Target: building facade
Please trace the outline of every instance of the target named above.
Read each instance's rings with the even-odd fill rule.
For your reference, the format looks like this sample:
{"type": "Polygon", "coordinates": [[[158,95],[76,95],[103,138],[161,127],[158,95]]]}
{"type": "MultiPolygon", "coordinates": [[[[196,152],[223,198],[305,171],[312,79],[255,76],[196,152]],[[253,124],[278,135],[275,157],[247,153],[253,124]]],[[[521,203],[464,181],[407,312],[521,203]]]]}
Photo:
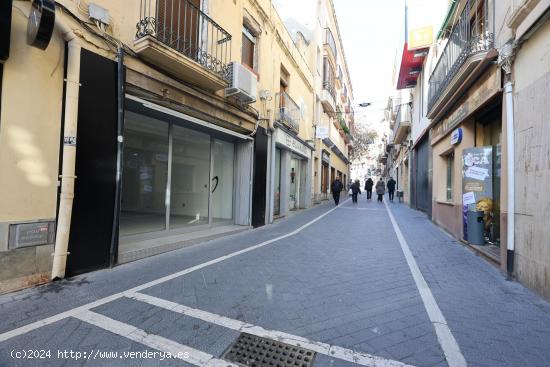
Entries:
{"type": "Polygon", "coordinates": [[[0,76],[0,171],[13,173],[0,176],[0,292],[119,264],[181,247],[198,241],[269,223],[276,211],[279,215],[312,205],[316,155],[314,122],[316,78],[298,41],[291,36],[270,0],[143,0],[127,3],[99,0],[93,2],[47,1],[45,9],[32,8],[32,1],[3,1],[0,76]],[[28,25],[30,13],[43,11],[37,29],[28,25]]]}
{"type": "Polygon", "coordinates": [[[350,179],[350,151],[352,144],[352,135],[355,123],[353,89],[344,51],[344,47],[339,29],[338,22],[332,0],[323,0],[318,2],[318,11],[315,41],[312,45],[315,57],[311,66],[315,76],[315,94],[316,156],[314,178],[314,198],[316,202],[329,198],[331,185],[338,176],[344,185],[344,191],[348,189],[350,179]]]}
{"type": "Polygon", "coordinates": [[[540,160],[546,147],[543,112],[549,97],[540,88],[547,86],[550,69],[546,55],[549,49],[548,36],[549,1],[515,1],[463,0],[449,3],[433,44],[426,48],[418,68],[411,64],[405,72],[416,77],[412,87],[412,120],[411,133],[412,147],[411,206],[431,215],[432,220],[458,239],[500,266],[502,270],[548,298],[550,290],[548,239],[543,230],[546,217],[547,195],[539,195],[548,190],[544,184],[548,166],[540,160]]]}
{"type": "MultiPolygon", "coordinates": [[[[548,132],[548,120],[547,107],[550,103],[550,96],[547,92],[550,81],[550,1],[546,0],[534,1],[510,1],[508,12],[501,10],[504,15],[507,32],[514,47],[511,58],[504,51],[501,63],[504,76],[504,94],[511,95],[513,109],[510,114],[513,118],[512,124],[515,149],[512,169],[514,180],[514,208],[513,243],[507,242],[505,255],[507,267],[520,281],[550,300],[550,235],[546,229],[549,218],[550,198],[547,194],[550,190],[548,184],[550,177],[550,136],[548,132]]],[[[508,224],[507,216],[502,217],[502,233],[508,224]]],[[[502,205],[502,212],[509,213],[506,205],[502,205]]],[[[506,97],[502,104],[508,105],[506,97]]]]}

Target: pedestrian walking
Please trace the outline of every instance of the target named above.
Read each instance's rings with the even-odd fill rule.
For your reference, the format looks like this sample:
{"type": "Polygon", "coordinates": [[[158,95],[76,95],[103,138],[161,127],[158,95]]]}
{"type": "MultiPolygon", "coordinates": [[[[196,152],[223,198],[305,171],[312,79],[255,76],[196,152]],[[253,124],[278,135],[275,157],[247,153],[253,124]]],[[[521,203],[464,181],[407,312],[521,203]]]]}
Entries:
{"type": "Polygon", "coordinates": [[[374,184],[373,180],[370,177],[366,180],[365,185],[365,190],[367,193],[367,200],[371,200],[372,198],[372,191],[374,184]]]}
{"type": "Polygon", "coordinates": [[[375,187],[378,197],[377,201],[380,202],[384,201],[383,200],[383,197],[385,193],[385,188],[386,186],[382,178],[380,178],[375,187]]]}
{"type": "Polygon", "coordinates": [[[355,180],[355,182],[351,184],[350,189],[352,192],[352,201],[355,205],[357,203],[358,195],[361,194],[360,185],[360,184],[359,180],[355,180]]]}
{"type": "Polygon", "coordinates": [[[396,182],[391,176],[387,183],[387,187],[390,201],[393,202],[395,189],[396,185],[396,182]]]}
{"type": "Polygon", "coordinates": [[[343,188],[343,185],[339,177],[335,177],[337,178],[332,182],[331,186],[331,190],[335,204],[335,205],[339,205],[340,198],[340,194],[343,188]]]}

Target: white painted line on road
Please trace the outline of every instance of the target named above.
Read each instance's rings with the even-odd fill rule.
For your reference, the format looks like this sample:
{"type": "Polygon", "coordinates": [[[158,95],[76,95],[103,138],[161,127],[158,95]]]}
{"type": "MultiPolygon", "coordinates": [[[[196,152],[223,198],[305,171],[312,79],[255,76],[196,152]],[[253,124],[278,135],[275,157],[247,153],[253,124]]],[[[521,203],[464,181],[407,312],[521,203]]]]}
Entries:
{"type": "Polygon", "coordinates": [[[165,353],[169,353],[173,356],[195,366],[222,367],[238,367],[237,365],[216,358],[212,355],[176,342],[158,335],[152,334],[140,329],[91,311],[85,311],[74,316],[75,318],[102,329],[165,353]]]}
{"type": "Polygon", "coordinates": [[[434,327],[438,340],[445,355],[449,367],[465,367],[467,364],[458,344],[451,331],[434,297],[413,256],[409,246],[400,229],[386,201],[384,201],[387,210],[392,224],[405,257],[416,284],[430,320],[434,327]]]}
{"type": "MultiPolygon", "coordinates": [[[[308,227],[340,207],[336,206],[303,225],[295,230],[288,233],[250,247],[220,257],[166,276],[157,279],[132,288],[92,302],[34,322],[6,332],[0,334],[0,343],[14,337],[22,335],[42,327],[75,315],[82,312],[110,302],[125,296],[127,294],[131,294],[163,283],[220,262],[260,248],[296,234],[308,227]]],[[[347,199],[342,205],[346,202],[351,199],[347,199]]]]}
{"type": "Polygon", "coordinates": [[[233,319],[220,315],[197,309],[145,294],[141,293],[126,296],[132,299],[174,312],[195,318],[230,329],[274,340],[291,345],[304,348],[335,358],[358,364],[363,366],[380,367],[404,367],[411,366],[400,362],[387,359],[320,342],[317,342],[298,336],[279,331],[269,330],[238,320],[233,319]]]}

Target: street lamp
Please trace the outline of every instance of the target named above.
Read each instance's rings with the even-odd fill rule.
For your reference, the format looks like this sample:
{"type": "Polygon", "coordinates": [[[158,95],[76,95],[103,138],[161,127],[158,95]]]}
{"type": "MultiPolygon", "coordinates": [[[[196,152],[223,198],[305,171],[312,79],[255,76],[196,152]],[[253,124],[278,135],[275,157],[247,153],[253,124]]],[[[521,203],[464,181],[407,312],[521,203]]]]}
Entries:
{"type": "Polygon", "coordinates": [[[371,103],[369,102],[362,102],[364,103],[360,103],[359,106],[360,107],[367,107],[371,105],[371,103]]]}

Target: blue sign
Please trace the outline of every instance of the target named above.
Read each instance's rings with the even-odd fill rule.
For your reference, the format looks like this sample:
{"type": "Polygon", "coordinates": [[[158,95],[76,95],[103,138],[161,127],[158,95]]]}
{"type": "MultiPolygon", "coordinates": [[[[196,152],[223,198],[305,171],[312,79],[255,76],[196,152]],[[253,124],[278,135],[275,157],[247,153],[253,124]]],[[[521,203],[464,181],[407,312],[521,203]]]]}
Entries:
{"type": "Polygon", "coordinates": [[[462,141],[463,133],[462,128],[458,128],[454,130],[451,135],[451,144],[454,145],[458,144],[462,141]]]}

